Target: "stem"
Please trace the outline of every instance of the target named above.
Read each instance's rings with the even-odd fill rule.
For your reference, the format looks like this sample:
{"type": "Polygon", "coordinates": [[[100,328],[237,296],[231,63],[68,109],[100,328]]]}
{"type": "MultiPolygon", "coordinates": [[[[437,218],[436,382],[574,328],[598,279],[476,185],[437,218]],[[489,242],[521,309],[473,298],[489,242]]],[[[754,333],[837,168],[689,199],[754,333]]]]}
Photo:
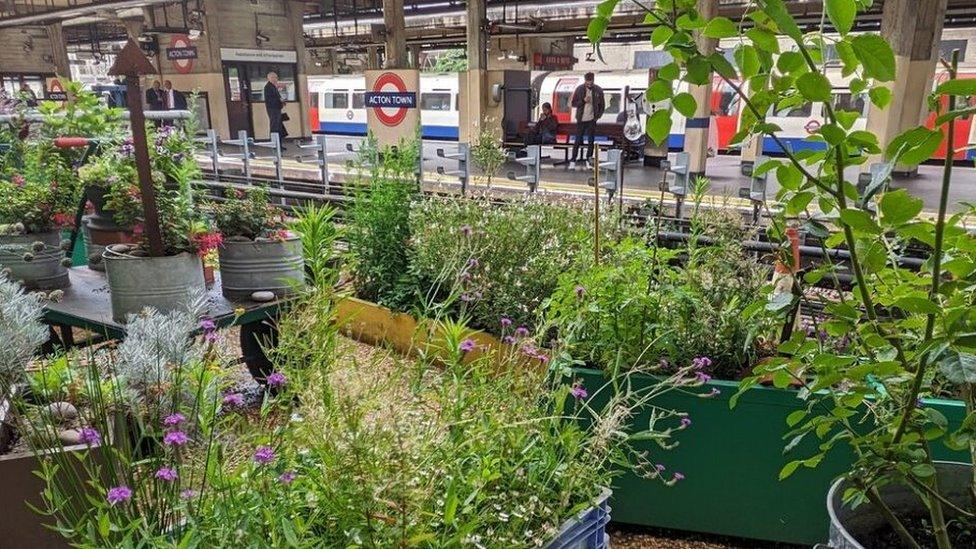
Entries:
{"type": "Polygon", "coordinates": [[[905,544],[913,549],[921,549],[921,547],[908,531],[904,525],[884,502],[874,488],[865,491],[865,494],[871,502],[888,522],[905,544]]]}

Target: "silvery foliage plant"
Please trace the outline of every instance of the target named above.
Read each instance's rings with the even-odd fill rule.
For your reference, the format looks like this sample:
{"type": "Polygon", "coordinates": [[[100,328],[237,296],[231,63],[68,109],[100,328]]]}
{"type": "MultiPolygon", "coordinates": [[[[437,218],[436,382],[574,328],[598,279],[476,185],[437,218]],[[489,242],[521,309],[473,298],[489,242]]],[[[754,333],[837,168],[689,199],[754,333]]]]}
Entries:
{"type": "Polygon", "coordinates": [[[42,310],[39,297],[35,294],[25,293],[19,283],[9,280],[6,275],[0,274],[0,389],[7,391],[10,386],[23,380],[26,365],[40,345],[48,340],[48,328],[41,322],[42,310]]]}

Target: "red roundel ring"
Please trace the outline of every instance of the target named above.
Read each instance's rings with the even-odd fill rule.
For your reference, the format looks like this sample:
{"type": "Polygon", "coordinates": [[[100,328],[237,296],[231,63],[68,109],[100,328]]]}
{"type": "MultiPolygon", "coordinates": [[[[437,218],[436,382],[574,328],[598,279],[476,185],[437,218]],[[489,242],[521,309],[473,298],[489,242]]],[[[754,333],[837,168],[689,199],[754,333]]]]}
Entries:
{"type": "MultiPolygon", "coordinates": [[[[188,74],[192,71],[194,63],[193,59],[176,59],[172,61],[172,65],[177,72],[181,74],[188,74]]],[[[174,35],[171,40],[169,47],[172,48],[186,48],[191,47],[192,43],[188,36],[184,35],[174,35]]]]}
{"type": "Polygon", "coordinates": [[[804,127],[808,134],[812,134],[816,132],[820,129],[821,125],[820,121],[814,120],[810,120],[804,127]]]}
{"type": "MultiPolygon", "coordinates": [[[[382,92],[385,85],[394,87],[396,92],[407,92],[406,85],[400,76],[394,73],[389,72],[382,74],[374,83],[373,92],[382,92]]],[[[382,108],[374,107],[374,113],[382,124],[389,126],[398,126],[405,118],[407,114],[407,109],[402,107],[395,110],[394,114],[390,115],[382,108]]]]}

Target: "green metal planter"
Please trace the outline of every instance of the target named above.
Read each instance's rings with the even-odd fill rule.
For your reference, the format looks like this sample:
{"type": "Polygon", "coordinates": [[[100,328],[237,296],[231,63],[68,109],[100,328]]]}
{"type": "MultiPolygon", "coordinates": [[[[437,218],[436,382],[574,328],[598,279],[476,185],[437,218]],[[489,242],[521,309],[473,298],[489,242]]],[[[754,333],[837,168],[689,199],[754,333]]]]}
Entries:
{"type": "MultiPolygon", "coordinates": [[[[651,459],[665,465],[668,472],[681,472],[686,478],[673,487],[627,475],[618,478],[613,488],[612,505],[616,522],[808,545],[826,541],[830,522],[824,502],[832,481],[850,466],[852,457],[839,449],[829,454],[816,469],[802,468],[784,481],[778,481],[779,472],[788,461],[812,455],[813,443],[801,445],[787,456],[783,454],[787,415],[804,405],[792,391],[761,387],[743,394],[734,410],[729,408],[729,400],[738,390],[738,383],[712,380],[700,391],[706,393],[713,387],[722,393],[707,399],[676,391],[665,394],[655,404],[689,413],[693,425],[678,435],[679,446],[671,451],[662,451],[655,445],[647,444],[651,459]]],[[[597,401],[608,391],[596,392],[608,382],[600,370],[577,369],[575,374],[597,401]]],[[[925,402],[944,414],[952,426],[958,426],[965,415],[962,402],[940,400],[925,402]]],[[[960,461],[967,457],[936,446],[937,459],[960,461]]],[[[634,379],[639,384],[654,384],[654,378],[646,376],[634,379]]],[[[647,416],[637,418],[637,424],[646,424],[647,416]]]]}

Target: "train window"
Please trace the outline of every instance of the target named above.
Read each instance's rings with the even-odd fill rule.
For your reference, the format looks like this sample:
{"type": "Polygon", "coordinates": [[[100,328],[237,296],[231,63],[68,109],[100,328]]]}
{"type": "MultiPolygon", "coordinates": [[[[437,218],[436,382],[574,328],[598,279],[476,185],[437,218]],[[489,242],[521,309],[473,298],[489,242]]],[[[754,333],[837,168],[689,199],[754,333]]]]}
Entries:
{"type": "Polygon", "coordinates": [[[352,95],[352,109],[364,109],[365,105],[364,90],[355,90],[352,95]]]}
{"type": "Polygon", "coordinates": [[[739,103],[740,99],[737,93],[727,83],[723,83],[720,93],[717,108],[716,116],[734,116],[738,114],[739,110],[739,103]]]}
{"type": "Polygon", "coordinates": [[[420,102],[421,104],[421,110],[436,111],[451,111],[451,93],[447,92],[432,92],[430,93],[422,93],[420,102]]]}
{"type": "Polygon", "coordinates": [[[805,103],[805,104],[787,108],[775,112],[774,117],[795,118],[799,118],[810,117],[812,110],[812,103],[805,103]]]}
{"type": "Polygon", "coordinates": [[[319,92],[309,92],[309,106],[312,108],[318,108],[319,96],[319,92]]]}
{"type": "Polygon", "coordinates": [[[324,101],[324,108],[329,109],[347,109],[349,105],[347,90],[335,90],[323,93],[324,101]]]}
{"type": "Polygon", "coordinates": [[[460,110],[460,102],[461,104],[460,98],[460,94],[458,93],[456,94],[455,95],[455,110],[458,111],[460,110]]]}
{"type": "Polygon", "coordinates": [[[836,109],[848,111],[858,112],[861,117],[866,117],[868,113],[868,103],[866,99],[866,94],[859,94],[855,96],[850,93],[835,93],[834,105],[836,109]]]}
{"type": "Polygon", "coordinates": [[[554,94],[556,103],[554,110],[558,112],[569,112],[571,109],[570,105],[571,103],[571,93],[567,92],[558,92],[554,94]]]}
{"type": "Polygon", "coordinates": [[[605,113],[610,114],[618,114],[621,110],[621,94],[615,93],[607,93],[605,100],[606,104],[605,113]]]}

